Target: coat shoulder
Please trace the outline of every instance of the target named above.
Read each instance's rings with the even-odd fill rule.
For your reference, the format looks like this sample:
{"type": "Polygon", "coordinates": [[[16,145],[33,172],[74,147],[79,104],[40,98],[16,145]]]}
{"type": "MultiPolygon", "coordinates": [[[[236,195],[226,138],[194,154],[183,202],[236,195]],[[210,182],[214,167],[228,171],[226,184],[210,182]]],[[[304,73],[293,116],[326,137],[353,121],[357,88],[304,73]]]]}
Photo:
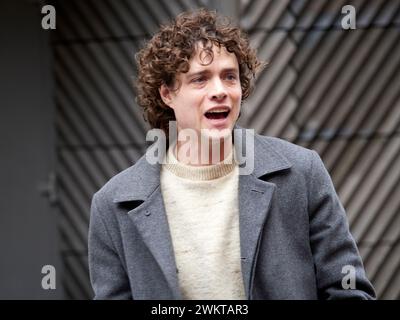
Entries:
{"type": "Polygon", "coordinates": [[[257,135],[257,136],[267,148],[268,150],[272,150],[287,159],[291,164],[295,166],[308,167],[313,158],[317,156],[317,153],[313,150],[304,147],[293,143],[283,139],[275,137],[261,135],[257,135]]]}

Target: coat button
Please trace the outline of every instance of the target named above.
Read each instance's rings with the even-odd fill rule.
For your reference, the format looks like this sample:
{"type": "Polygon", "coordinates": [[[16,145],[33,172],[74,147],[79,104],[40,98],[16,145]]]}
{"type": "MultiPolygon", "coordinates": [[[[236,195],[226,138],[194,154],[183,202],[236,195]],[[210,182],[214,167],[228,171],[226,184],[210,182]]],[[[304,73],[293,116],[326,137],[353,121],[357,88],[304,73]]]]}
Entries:
{"type": "Polygon", "coordinates": [[[150,216],[151,212],[149,211],[145,211],[145,215],[148,216],[150,216]]]}

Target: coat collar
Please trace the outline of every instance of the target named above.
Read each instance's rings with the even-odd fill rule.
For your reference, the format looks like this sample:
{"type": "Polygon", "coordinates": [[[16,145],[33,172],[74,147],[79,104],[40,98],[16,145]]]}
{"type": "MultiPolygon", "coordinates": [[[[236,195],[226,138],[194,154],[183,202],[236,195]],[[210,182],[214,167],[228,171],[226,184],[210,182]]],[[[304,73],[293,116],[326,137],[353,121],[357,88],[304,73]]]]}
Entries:
{"type": "MultiPolygon", "coordinates": [[[[266,181],[262,178],[276,172],[290,168],[291,164],[285,156],[276,150],[266,138],[258,135],[253,135],[249,137],[254,141],[254,152],[248,152],[246,166],[254,164],[254,168],[250,174],[239,175],[239,209],[240,243],[242,271],[246,295],[249,300],[252,296],[252,287],[257,259],[259,239],[270,208],[275,188],[274,184],[266,181]]],[[[125,175],[125,180],[118,183],[125,186],[114,198],[115,203],[136,201],[137,206],[128,213],[140,234],[144,242],[152,253],[164,274],[172,294],[170,299],[182,299],[178,283],[175,258],[160,186],[160,178],[161,164],[150,164],[143,156],[125,175]]],[[[241,134],[242,141],[246,142],[244,135],[253,133],[237,126],[234,137],[236,149],[241,134]]]]}
{"type": "MultiPolygon", "coordinates": [[[[124,188],[118,194],[114,196],[113,202],[117,203],[121,202],[136,201],[144,201],[160,186],[160,180],[161,164],[151,164],[147,161],[145,156],[142,156],[135,165],[129,168],[129,173],[123,182],[124,188]]],[[[258,178],[283,170],[289,169],[292,165],[286,157],[278,151],[263,137],[257,134],[254,134],[254,130],[244,129],[236,124],[234,133],[235,141],[238,141],[241,136],[243,144],[247,135],[254,137],[254,154],[248,153],[248,161],[254,164],[254,169],[250,174],[258,178]]],[[[237,143],[234,148],[238,148],[237,143]]]]}

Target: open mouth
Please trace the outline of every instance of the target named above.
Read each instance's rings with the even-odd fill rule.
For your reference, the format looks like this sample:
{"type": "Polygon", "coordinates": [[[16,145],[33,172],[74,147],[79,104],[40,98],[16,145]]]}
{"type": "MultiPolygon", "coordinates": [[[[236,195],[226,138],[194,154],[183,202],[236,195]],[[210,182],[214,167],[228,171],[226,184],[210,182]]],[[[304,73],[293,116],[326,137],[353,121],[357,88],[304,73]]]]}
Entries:
{"type": "Polygon", "coordinates": [[[205,117],[211,120],[215,120],[224,119],[228,117],[230,111],[228,110],[224,110],[226,111],[210,111],[205,113],[205,117]]]}

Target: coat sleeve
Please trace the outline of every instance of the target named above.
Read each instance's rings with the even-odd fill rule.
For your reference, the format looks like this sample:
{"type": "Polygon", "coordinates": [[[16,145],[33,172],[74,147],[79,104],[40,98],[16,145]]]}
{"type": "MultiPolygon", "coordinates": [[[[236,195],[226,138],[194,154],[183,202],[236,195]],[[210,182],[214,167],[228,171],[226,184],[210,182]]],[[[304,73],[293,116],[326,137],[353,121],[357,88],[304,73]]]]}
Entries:
{"type": "Polygon", "coordinates": [[[95,194],[92,201],[89,227],[88,242],[88,253],[90,280],[95,294],[94,299],[132,299],[129,281],[127,274],[123,266],[108,229],[113,225],[106,225],[101,209],[97,202],[95,194]]]}
{"type": "Polygon", "coordinates": [[[314,151],[312,152],[311,171],[309,178],[309,189],[310,239],[311,249],[313,254],[318,290],[318,297],[321,299],[375,299],[375,292],[373,286],[367,278],[365,272],[361,258],[355,242],[350,232],[346,214],[333,185],[331,178],[318,154],[314,151]]]}

